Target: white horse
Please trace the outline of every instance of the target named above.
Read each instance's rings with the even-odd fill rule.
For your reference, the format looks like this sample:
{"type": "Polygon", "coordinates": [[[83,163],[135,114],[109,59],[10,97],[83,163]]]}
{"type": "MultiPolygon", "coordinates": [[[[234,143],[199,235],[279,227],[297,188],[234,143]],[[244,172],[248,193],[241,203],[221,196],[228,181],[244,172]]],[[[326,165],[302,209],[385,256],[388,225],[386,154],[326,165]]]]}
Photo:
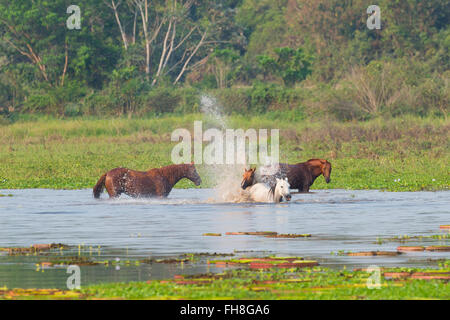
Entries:
{"type": "Polygon", "coordinates": [[[250,199],[256,202],[271,202],[278,203],[283,200],[290,201],[291,197],[290,190],[290,186],[287,179],[278,179],[277,177],[275,187],[272,188],[268,185],[264,183],[257,183],[247,188],[246,190],[249,194],[250,199]]]}

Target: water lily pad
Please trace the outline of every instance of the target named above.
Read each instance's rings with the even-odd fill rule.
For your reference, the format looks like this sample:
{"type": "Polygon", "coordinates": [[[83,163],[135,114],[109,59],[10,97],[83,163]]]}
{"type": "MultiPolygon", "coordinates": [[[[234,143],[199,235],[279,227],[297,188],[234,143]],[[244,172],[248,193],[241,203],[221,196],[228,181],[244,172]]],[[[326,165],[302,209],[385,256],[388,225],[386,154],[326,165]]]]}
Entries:
{"type": "Polygon", "coordinates": [[[40,265],[42,268],[47,268],[53,266],[53,263],[51,262],[41,262],[40,265]]]}
{"type": "Polygon", "coordinates": [[[442,251],[446,252],[450,251],[450,246],[446,246],[442,245],[443,246],[429,246],[425,248],[425,250],[430,251],[442,251]]]}
{"type": "Polygon", "coordinates": [[[398,248],[397,246],[397,251],[405,252],[410,251],[424,251],[425,249],[425,247],[421,246],[399,246],[398,248]]]}
{"type": "Polygon", "coordinates": [[[351,256],[395,256],[401,254],[401,252],[395,251],[367,251],[365,252],[350,252],[346,253],[346,255],[351,256]]]}
{"type": "Polygon", "coordinates": [[[289,262],[272,263],[268,262],[251,262],[250,264],[250,268],[257,269],[275,268],[301,268],[317,266],[318,262],[317,261],[307,260],[295,260],[297,261],[289,262]]]}
{"type": "Polygon", "coordinates": [[[63,244],[57,243],[52,243],[50,244],[33,244],[32,246],[28,247],[20,247],[2,248],[2,251],[7,251],[9,255],[24,255],[32,253],[38,253],[47,251],[51,249],[62,248],[67,248],[68,246],[63,244]]]}
{"type": "Polygon", "coordinates": [[[450,272],[416,272],[411,275],[411,279],[434,280],[450,280],[450,272]]]}
{"type": "Polygon", "coordinates": [[[411,273],[409,272],[386,272],[382,274],[384,275],[383,276],[387,278],[400,279],[402,279],[410,277],[411,273]]]}
{"type": "Polygon", "coordinates": [[[226,235],[259,235],[264,236],[277,235],[277,232],[267,231],[258,231],[254,232],[227,232],[226,235]]]}
{"type": "Polygon", "coordinates": [[[273,238],[300,238],[311,237],[311,234],[276,234],[274,235],[267,235],[264,237],[273,238]]]}
{"type": "Polygon", "coordinates": [[[318,265],[318,261],[305,260],[301,257],[266,257],[262,258],[245,258],[213,261],[217,267],[222,267],[238,265],[246,265],[252,268],[260,269],[269,268],[289,268],[310,267],[318,265]]]}

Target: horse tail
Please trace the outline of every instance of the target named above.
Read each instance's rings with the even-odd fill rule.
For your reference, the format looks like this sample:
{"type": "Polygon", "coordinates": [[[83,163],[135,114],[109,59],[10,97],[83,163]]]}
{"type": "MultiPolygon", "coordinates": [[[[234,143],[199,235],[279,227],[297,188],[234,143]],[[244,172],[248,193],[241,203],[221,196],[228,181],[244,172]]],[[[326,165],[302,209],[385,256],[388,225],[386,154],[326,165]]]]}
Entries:
{"type": "Polygon", "coordinates": [[[96,185],[94,186],[93,191],[94,198],[100,198],[100,196],[103,191],[105,185],[106,175],[107,175],[105,172],[105,174],[101,176],[96,185]]]}

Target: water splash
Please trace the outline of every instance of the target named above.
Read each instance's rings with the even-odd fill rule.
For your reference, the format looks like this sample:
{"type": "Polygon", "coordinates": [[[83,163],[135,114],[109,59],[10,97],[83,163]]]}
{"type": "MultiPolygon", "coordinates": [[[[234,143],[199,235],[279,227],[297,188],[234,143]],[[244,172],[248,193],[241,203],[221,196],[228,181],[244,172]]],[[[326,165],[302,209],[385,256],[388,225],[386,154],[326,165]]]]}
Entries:
{"type": "MultiPolygon", "coordinates": [[[[222,165],[218,164],[206,165],[202,166],[205,172],[206,178],[215,190],[215,200],[227,202],[240,202],[249,200],[248,195],[241,187],[242,176],[245,168],[250,166],[244,164],[222,165]]],[[[213,97],[205,94],[200,97],[200,109],[204,116],[204,123],[206,127],[213,127],[219,129],[223,135],[223,141],[226,141],[225,133],[227,129],[231,129],[227,118],[224,114],[222,105],[213,97]]],[[[264,182],[274,187],[276,183],[276,178],[280,178],[285,177],[280,172],[279,162],[266,155],[265,164],[259,171],[260,182],[264,182]]],[[[246,143],[243,150],[235,150],[236,154],[245,153],[248,157],[248,146],[246,143]]],[[[223,150],[225,155],[226,150],[223,150]]],[[[248,159],[245,160],[248,164],[248,159]]]]}
{"type": "MultiPolygon", "coordinates": [[[[243,172],[246,166],[241,164],[226,165],[217,164],[205,165],[203,167],[206,173],[207,179],[211,183],[214,190],[214,201],[225,202],[239,202],[247,200],[246,193],[240,187],[243,172]]],[[[225,141],[225,133],[229,126],[227,117],[224,115],[222,105],[217,100],[217,99],[208,95],[202,95],[200,99],[201,104],[200,109],[204,115],[206,126],[215,127],[223,132],[223,141],[225,141]]]]}
{"type": "Polygon", "coordinates": [[[202,113],[206,116],[206,120],[214,125],[219,127],[218,129],[225,131],[228,127],[227,121],[225,116],[222,111],[222,107],[216,98],[203,94],[200,98],[200,109],[202,113]]]}
{"type": "Polygon", "coordinates": [[[262,182],[267,184],[273,188],[276,184],[276,179],[285,179],[287,176],[287,172],[285,167],[281,167],[279,163],[273,160],[272,158],[268,157],[264,166],[262,166],[257,169],[255,178],[257,182],[262,182]]]}

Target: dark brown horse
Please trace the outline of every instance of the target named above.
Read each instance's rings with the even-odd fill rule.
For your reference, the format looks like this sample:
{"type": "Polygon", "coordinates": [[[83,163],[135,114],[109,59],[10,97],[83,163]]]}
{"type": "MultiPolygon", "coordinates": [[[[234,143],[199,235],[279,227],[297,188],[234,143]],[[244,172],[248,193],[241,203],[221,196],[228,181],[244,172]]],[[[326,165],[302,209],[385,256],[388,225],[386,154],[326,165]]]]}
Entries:
{"type": "Polygon", "coordinates": [[[327,184],[331,181],[330,177],[331,173],[331,163],[324,159],[311,159],[305,162],[291,165],[289,164],[280,164],[281,170],[286,172],[291,189],[298,189],[299,192],[309,192],[310,188],[318,176],[323,175],[327,184]]]}
{"type": "Polygon", "coordinates": [[[187,178],[193,182],[198,186],[202,181],[197,172],[194,164],[180,164],[176,165],[171,165],[164,167],[152,169],[145,172],[132,170],[125,168],[116,168],[109,171],[103,175],[101,177],[93,189],[94,198],[99,198],[105,186],[110,197],[118,197],[123,193],[133,197],[167,197],[176,183],[183,178],[187,178]]]}
{"type": "MultiPolygon", "coordinates": [[[[310,187],[318,176],[323,175],[327,184],[330,182],[331,168],[331,163],[324,159],[311,159],[305,162],[296,164],[289,164],[279,163],[281,174],[287,176],[290,185],[290,189],[298,189],[299,192],[309,192],[310,187]]],[[[250,169],[245,171],[241,185],[243,189],[258,182],[255,173],[255,169],[250,169]]]]}

